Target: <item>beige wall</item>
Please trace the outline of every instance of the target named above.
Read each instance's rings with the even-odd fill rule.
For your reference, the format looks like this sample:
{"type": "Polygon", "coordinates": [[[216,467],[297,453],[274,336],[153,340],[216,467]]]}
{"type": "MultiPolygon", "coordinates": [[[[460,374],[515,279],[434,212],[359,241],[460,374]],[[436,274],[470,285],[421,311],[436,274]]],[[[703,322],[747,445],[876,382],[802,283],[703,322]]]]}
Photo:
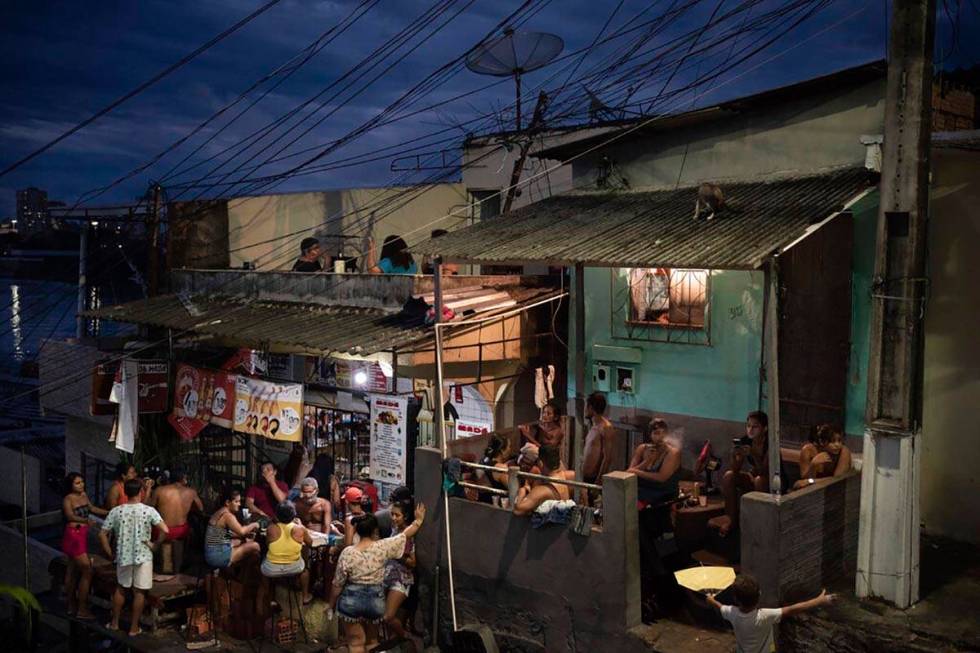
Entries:
{"type": "Polygon", "coordinates": [[[331,241],[330,236],[344,233],[359,236],[357,240],[346,241],[345,253],[349,256],[366,250],[366,236],[371,233],[380,246],[386,236],[396,234],[403,236],[410,245],[426,236],[435,228],[452,229],[469,220],[468,199],[463,184],[437,184],[428,187],[423,193],[419,187],[366,188],[284,194],[232,199],[228,203],[230,265],[237,268],[247,261],[256,262],[258,268],[267,270],[289,268],[297,257],[301,238],[312,235],[320,238],[327,253],[332,254],[337,241],[331,241]],[[454,209],[458,210],[456,216],[446,217],[454,209]]]}
{"type": "MultiPolygon", "coordinates": [[[[617,171],[626,177],[633,188],[671,188],[695,185],[705,181],[722,182],[726,180],[759,178],[773,175],[812,172],[840,166],[855,166],[864,164],[865,150],[859,139],[862,134],[882,134],[884,110],[884,79],[843,92],[833,90],[822,96],[809,96],[798,101],[775,104],[770,109],[754,108],[744,114],[721,118],[705,124],[679,128],[635,138],[624,137],[615,145],[603,150],[617,164],[617,171]]],[[[584,157],[575,162],[575,182],[578,187],[594,179],[594,161],[584,157]]]]}
{"type": "Polygon", "coordinates": [[[921,518],[927,531],[980,544],[980,510],[975,509],[980,486],[980,427],[978,423],[978,400],[980,396],[980,351],[976,328],[980,321],[980,255],[980,153],[954,150],[934,150],[929,251],[930,297],[925,319],[924,394],[921,475],[921,518]]]}

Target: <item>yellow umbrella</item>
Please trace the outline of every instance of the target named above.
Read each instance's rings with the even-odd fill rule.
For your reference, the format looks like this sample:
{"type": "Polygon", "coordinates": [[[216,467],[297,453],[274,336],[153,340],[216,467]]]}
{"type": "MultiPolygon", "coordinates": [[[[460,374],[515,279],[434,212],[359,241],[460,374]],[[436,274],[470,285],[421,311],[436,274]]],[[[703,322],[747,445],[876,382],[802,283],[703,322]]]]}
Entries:
{"type": "Polygon", "coordinates": [[[729,587],[735,581],[735,572],[732,567],[710,566],[699,566],[675,572],[675,577],[679,585],[693,591],[700,592],[717,593],[729,587]]]}

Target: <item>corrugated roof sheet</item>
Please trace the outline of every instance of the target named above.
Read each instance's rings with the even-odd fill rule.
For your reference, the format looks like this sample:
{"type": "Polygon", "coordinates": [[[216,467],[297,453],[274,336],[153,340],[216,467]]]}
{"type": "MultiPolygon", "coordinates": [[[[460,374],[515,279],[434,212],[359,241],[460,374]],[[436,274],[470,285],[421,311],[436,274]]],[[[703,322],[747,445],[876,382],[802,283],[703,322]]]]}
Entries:
{"type": "Polygon", "coordinates": [[[932,137],[932,148],[950,148],[980,151],[980,130],[967,130],[965,131],[939,132],[933,132],[932,137]]]}
{"type": "MultiPolygon", "coordinates": [[[[313,353],[342,353],[367,355],[413,345],[431,338],[434,330],[418,321],[411,322],[396,313],[379,309],[344,306],[326,306],[294,302],[280,302],[222,296],[196,296],[189,299],[198,315],[192,315],[176,295],[165,295],[85,312],[88,317],[169,328],[183,332],[206,334],[254,347],[277,345],[313,353]]],[[[469,299],[481,316],[533,302],[558,293],[550,288],[512,288],[502,298],[499,290],[486,289],[482,296],[469,299]]],[[[455,299],[455,294],[449,294],[446,299],[455,299]]]]}
{"type": "Polygon", "coordinates": [[[425,242],[411,249],[417,255],[442,255],[445,259],[483,263],[518,263],[581,264],[603,267],[659,267],[729,269],[756,269],[770,255],[804,235],[808,226],[830,216],[869,188],[869,172],[863,168],[851,168],[812,176],[756,182],[720,184],[729,207],[710,221],[692,219],[698,190],[693,187],[666,191],[597,193],[559,195],[506,214],[425,242]]]}

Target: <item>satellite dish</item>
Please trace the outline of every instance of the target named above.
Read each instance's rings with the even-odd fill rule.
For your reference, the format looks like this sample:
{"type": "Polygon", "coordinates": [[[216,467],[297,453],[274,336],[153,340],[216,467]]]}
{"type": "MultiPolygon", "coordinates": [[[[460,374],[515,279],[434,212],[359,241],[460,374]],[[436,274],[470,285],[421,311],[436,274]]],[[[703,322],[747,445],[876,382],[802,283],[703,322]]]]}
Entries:
{"type": "Polygon", "coordinates": [[[479,74],[504,77],[514,76],[516,88],[516,129],[521,130],[521,75],[545,66],[556,58],[563,51],[564,41],[557,35],[539,32],[516,32],[511,28],[506,28],[503,35],[480,44],[467,57],[466,64],[469,69],[479,74]]]}

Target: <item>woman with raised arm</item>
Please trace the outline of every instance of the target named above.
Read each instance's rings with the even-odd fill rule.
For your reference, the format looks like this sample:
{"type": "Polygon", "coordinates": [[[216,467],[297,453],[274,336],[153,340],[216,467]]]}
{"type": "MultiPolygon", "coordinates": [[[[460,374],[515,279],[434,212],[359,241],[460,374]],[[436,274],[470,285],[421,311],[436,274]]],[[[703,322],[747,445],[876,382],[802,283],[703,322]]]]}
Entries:
{"type": "Polygon", "coordinates": [[[344,623],[345,636],[351,653],[362,653],[373,648],[378,642],[378,623],[385,617],[386,607],[383,581],[387,560],[402,558],[405,554],[407,541],[415,536],[422,525],[426,512],[425,505],[420,503],[415,506],[414,519],[401,533],[389,538],[380,539],[378,524],[373,514],[368,513],[356,519],[354,525],[360,538],[357,543],[344,549],[338,559],[328,611],[330,617],[335,608],[339,617],[344,623]]]}

